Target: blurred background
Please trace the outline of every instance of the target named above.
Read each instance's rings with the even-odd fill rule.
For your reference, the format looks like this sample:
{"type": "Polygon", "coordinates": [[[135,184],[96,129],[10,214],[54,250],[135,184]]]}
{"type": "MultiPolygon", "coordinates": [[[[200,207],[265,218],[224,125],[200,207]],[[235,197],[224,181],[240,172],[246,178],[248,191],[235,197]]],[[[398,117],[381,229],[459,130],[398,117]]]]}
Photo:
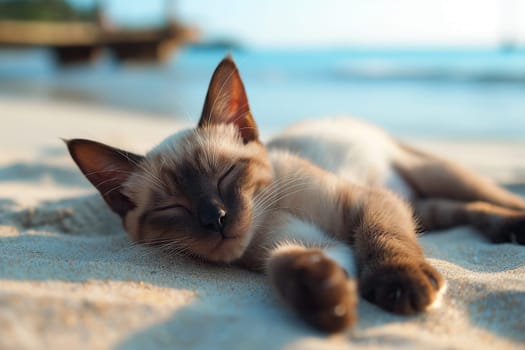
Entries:
{"type": "Polygon", "coordinates": [[[0,97],[26,96],[38,99],[63,100],[102,105],[150,112],[153,118],[198,119],[210,77],[216,65],[226,53],[233,53],[245,82],[254,116],[265,133],[274,132],[297,120],[337,114],[351,114],[379,124],[399,136],[474,139],[521,139],[525,133],[525,0],[305,0],[299,1],[257,0],[0,0],[0,97]]]}

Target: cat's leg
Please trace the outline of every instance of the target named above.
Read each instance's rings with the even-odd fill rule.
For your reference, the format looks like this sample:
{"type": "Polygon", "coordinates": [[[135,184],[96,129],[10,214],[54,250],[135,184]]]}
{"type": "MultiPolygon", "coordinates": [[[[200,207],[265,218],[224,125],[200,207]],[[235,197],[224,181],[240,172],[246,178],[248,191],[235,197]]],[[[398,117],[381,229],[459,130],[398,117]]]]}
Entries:
{"type": "Polygon", "coordinates": [[[386,310],[401,314],[412,314],[423,311],[432,305],[438,298],[445,283],[440,273],[427,262],[417,241],[415,225],[412,219],[412,213],[407,205],[390,192],[379,190],[370,190],[360,204],[360,213],[357,217],[357,224],[352,229],[351,234],[358,267],[360,293],[364,298],[386,310]]]}
{"type": "Polygon", "coordinates": [[[514,241],[525,245],[525,200],[501,187],[489,180],[465,168],[459,164],[427,154],[406,146],[402,145],[401,151],[396,157],[394,166],[417,193],[417,197],[412,201],[417,215],[423,226],[427,230],[448,228],[461,225],[473,225],[493,242],[505,242],[514,241]]]}
{"type": "Polygon", "coordinates": [[[495,243],[514,242],[521,244],[525,244],[525,211],[509,209],[484,202],[466,202],[447,199],[422,199],[414,201],[413,205],[417,216],[423,229],[426,230],[440,230],[462,225],[472,225],[485,235],[488,239],[495,243]]]}
{"type": "MultiPolygon", "coordinates": [[[[355,310],[357,301],[357,295],[354,282],[349,279],[345,270],[323,250],[318,248],[310,248],[297,244],[283,244],[272,251],[267,263],[267,273],[274,288],[281,299],[303,318],[306,322],[323,331],[330,332],[336,332],[344,330],[354,324],[356,320],[355,310]]],[[[346,259],[351,260],[350,255],[346,259]]]]}
{"type": "Polygon", "coordinates": [[[274,212],[272,216],[266,223],[267,232],[260,232],[256,238],[258,242],[247,255],[251,257],[262,257],[262,265],[274,289],[282,300],[288,305],[303,319],[318,329],[328,332],[335,332],[343,330],[352,325],[356,321],[355,308],[357,301],[357,294],[354,281],[350,276],[355,275],[354,259],[350,246],[330,238],[317,227],[285,212],[274,212]]]}
{"type": "Polygon", "coordinates": [[[484,202],[505,208],[525,211],[525,200],[522,198],[499,186],[487,178],[479,175],[457,163],[428,154],[405,145],[400,145],[399,151],[394,158],[394,166],[422,199],[436,198],[456,200],[466,202],[484,202]]]}

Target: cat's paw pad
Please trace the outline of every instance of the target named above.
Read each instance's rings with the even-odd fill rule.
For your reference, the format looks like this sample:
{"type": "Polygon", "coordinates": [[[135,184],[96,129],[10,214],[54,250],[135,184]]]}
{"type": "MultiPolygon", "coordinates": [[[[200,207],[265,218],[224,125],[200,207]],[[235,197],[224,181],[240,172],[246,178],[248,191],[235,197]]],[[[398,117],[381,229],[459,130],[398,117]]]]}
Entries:
{"type": "Polygon", "coordinates": [[[493,243],[504,243],[509,242],[516,243],[521,245],[525,245],[525,218],[518,218],[509,220],[501,227],[496,234],[490,237],[493,243]]]}
{"type": "Polygon", "coordinates": [[[436,299],[440,290],[444,285],[444,280],[440,273],[423,260],[419,262],[408,264],[398,264],[386,265],[378,268],[363,277],[360,283],[360,291],[363,297],[367,300],[390,312],[407,315],[414,314],[423,311],[429,307],[436,299]]]}
{"type": "Polygon", "coordinates": [[[281,260],[276,266],[273,273],[274,282],[280,296],[299,313],[302,318],[315,327],[325,332],[337,332],[345,329],[352,325],[356,319],[355,314],[356,295],[354,284],[349,281],[345,271],[333,261],[325,256],[319,251],[304,251],[281,260]]]}

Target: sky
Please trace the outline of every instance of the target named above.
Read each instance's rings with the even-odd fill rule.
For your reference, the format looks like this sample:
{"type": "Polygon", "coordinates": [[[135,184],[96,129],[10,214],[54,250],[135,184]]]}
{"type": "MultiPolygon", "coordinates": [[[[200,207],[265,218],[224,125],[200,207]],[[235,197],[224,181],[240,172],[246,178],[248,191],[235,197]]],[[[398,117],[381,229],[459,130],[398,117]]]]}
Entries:
{"type": "MultiPolygon", "coordinates": [[[[157,22],[166,17],[166,12],[173,12],[187,23],[198,26],[206,39],[232,39],[246,46],[268,48],[376,47],[494,47],[499,45],[503,38],[509,37],[525,45],[525,0],[264,0],[147,0],[102,0],[108,17],[117,24],[136,25],[146,25],[157,22]]],[[[69,0],[80,6],[90,5],[94,0],[69,0]]]]}

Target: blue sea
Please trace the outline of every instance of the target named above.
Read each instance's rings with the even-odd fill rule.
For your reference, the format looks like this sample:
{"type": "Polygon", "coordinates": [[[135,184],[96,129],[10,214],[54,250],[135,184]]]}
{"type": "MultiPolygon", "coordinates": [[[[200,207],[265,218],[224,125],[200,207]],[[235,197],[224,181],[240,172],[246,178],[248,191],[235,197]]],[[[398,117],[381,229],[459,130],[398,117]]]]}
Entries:
{"type": "MultiPolygon", "coordinates": [[[[329,115],[350,114],[379,124],[398,136],[440,138],[498,139],[525,139],[525,51],[453,50],[382,50],[268,51],[238,50],[232,52],[244,79],[253,113],[262,129],[267,132],[279,130],[295,121],[329,115]]],[[[149,111],[159,118],[178,118],[198,120],[208,83],[215,66],[228,51],[188,47],[175,52],[165,65],[117,64],[108,54],[94,64],[64,68],[56,67],[50,53],[45,50],[18,51],[0,50],[0,95],[22,95],[48,99],[63,99],[149,111]]]]}

